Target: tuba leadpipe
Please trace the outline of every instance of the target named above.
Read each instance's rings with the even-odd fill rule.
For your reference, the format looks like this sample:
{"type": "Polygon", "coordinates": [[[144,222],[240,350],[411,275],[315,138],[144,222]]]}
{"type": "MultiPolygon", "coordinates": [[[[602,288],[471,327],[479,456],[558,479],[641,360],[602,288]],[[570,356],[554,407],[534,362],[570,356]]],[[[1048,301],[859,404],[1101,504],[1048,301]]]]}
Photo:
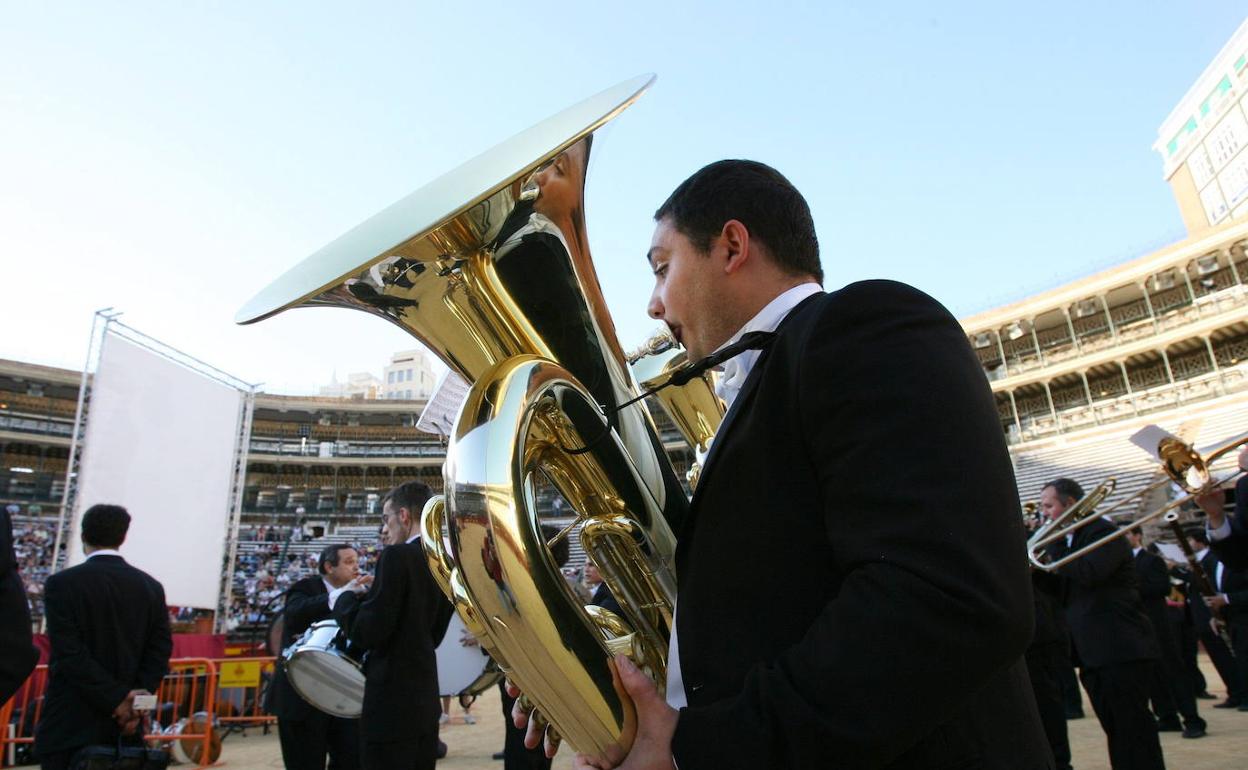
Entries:
{"type": "Polygon", "coordinates": [[[533,127],[391,206],[317,252],[262,291],[237,316],[247,324],[292,307],[331,306],[361,310],[400,326],[471,384],[450,439],[444,471],[445,497],[428,505],[421,521],[430,567],[473,635],[574,749],[597,757],[627,749],[636,728],[633,706],[615,684],[612,653],[627,650],[661,683],[675,595],[673,527],[681,522],[688,503],[643,404],[624,405],[637,394],[589,253],[584,217],[584,183],[593,132],[631,104],[654,80],[646,76],[620,84],[533,127]],[[623,619],[582,607],[560,572],[539,523],[536,490],[540,477],[548,478],[583,520],[582,539],[625,611],[623,619]],[[450,551],[434,535],[449,529],[450,551]]]}

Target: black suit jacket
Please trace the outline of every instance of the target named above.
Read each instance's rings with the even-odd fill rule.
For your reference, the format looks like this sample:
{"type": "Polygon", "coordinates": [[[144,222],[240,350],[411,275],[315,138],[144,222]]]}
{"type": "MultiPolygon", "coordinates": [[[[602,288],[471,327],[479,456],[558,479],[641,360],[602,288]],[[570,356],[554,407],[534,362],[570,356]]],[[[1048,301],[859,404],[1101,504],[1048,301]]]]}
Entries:
{"type": "MultiPolygon", "coordinates": [[[[283,631],[281,645],[283,651],[288,647],[315,622],[329,618],[331,613],[328,604],[328,592],[320,575],[313,575],[299,580],[287,589],[283,611],[283,631]]],[[[278,665],[268,695],[267,709],[281,719],[294,720],[306,719],[315,709],[296,692],[289,682],[283,665],[278,665]]]]}
{"type": "Polygon", "coordinates": [[[1220,560],[1229,567],[1240,570],[1248,570],[1248,475],[1244,475],[1236,484],[1234,512],[1231,517],[1232,534],[1224,539],[1211,544],[1211,548],[1220,560]]]}
{"type": "Polygon", "coordinates": [[[874,280],[809,298],[788,314],[771,348],[761,354],[719,431],[679,537],[677,626],[681,669],[689,704],[680,714],[672,749],[681,770],[709,768],[1052,768],[1022,656],[1032,635],[1033,608],[1016,485],[989,386],[958,322],[934,300],[906,285],[874,280]]]}
{"type": "Polygon", "coordinates": [[[0,509],[0,705],[4,704],[22,685],[38,662],[39,652],[32,644],[31,621],[28,603],[22,579],[18,571],[13,544],[11,519],[7,511],[0,509]]]}
{"type": "MultiPolygon", "coordinates": [[[[1057,573],[1064,578],[1063,601],[1077,656],[1081,665],[1093,668],[1133,661],[1159,658],[1159,648],[1151,622],[1145,613],[1137,583],[1136,570],[1130,546],[1120,537],[1057,569],[1057,573]]],[[[1055,559],[1080,549],[1114,531],[1117,526],[1102,518],[1098,518],[1077,531],[1070,546],[1060,541],[1049,546],[1049,554],[1055,559]]]]}
{"type": "Polygon", "coordinates": [[[429,573],[419,537],[414,542],[385,547],[378,562],[373,585],[363,599],[350,591],[338,597],[333,614],[347,630],[350,641],[367,652],[364,658],[366,680],[361,729],[367,741],[392,741],[423,732],[436,732],[438,718],[441,713],[435,650],[445,634],[453,609],[429,573]]]}
{"type": "Polygon", "coordinates": [[[1168,609],[1166,601],[1170,594],[1171,588],[1169,572],[1163,558],[1143,549],[1132,558],[1143,609],[1158,634],[1168,631],[1168,609]]]}
{"type": "Polygon", "coordinates": [[[121,556],[100,555],[50,576],[45,585],[45,603],[48,635],[51,646],[49,682],[35,740],[37,754],[65,751],[91,743],[115,743],[118,731],[111,714],[132,689],[145,689],[154,694],[167,670],[172,644],[163,586],[148,574],[127,564],[121,556]]]}
{"type": "Polygon", "coordinates": [[[620,605],[613,595],[605,581],[602,581],[595,590],[588,604],[596,605],[608,610],[623,618],[625,615],[620,605]]]}

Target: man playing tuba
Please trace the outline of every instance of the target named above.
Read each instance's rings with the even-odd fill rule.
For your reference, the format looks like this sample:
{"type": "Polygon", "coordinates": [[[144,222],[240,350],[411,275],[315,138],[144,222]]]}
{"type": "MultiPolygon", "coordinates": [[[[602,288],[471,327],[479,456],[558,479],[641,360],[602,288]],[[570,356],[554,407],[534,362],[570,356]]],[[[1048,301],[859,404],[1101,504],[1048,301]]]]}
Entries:
{"type": "MultiPolygon", "coordinates": [[[[648,312],[668,325],[695,361],[753,332],[771,332],[770,344],[728,361],[722,379],[729,410],[708,458],[687,519],[677,533],[678,596],[665,698],[625,657],[616,658],[624,685],[636,703],[640,728],[629,755],[613,758],[624,768],[982,767],[987,768],[1051,768],[1053,761],[1039,722],[1022,657],[1032,633],[1033,612],[1015,482],[987,382],[959,324],[941,305],[909,286],[886,281],[862,282],[825,294],[813,220],[803,196],[777,171],[757,162],[728,160],[705,167],[679,186],[658,210],[648,262],[656,281],[648,312]]],[[[580,767],[610,764],[578,756],[580,767]]]]}

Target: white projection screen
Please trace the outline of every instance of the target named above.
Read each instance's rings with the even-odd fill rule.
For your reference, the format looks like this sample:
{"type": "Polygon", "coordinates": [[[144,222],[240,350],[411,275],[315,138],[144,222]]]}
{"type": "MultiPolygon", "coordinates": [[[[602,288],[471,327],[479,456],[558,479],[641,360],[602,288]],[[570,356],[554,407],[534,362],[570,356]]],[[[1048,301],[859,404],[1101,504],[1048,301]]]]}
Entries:
{"type": "Polygon", "coordinates": [[[126,506],[133,519],[121,552],[128,562],[154,576],[163,584],[169,605],[217,609],[233,501],[231,496],[244,393],[110,332],[105,333],[92,387],[86,421],[73,519],[68,541],[68,565],[81,562],[80,525],[82,513],[97,502],[126,506]]]}

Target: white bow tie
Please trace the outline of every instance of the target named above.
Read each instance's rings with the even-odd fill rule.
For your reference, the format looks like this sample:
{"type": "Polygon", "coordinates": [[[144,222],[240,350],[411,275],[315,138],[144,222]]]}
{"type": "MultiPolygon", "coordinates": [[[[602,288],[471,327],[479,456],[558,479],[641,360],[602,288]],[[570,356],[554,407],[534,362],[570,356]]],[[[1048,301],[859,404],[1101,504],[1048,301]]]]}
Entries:
{"type": "Polygon", "coordinates": [[[729,360],[722,365],[722,370],[715,387],[716,394],[725,402],[726,406],[731,406],[742,387],[748,375],[748,371],[742,359],[746,356],[742,355],[729,360]]]}

